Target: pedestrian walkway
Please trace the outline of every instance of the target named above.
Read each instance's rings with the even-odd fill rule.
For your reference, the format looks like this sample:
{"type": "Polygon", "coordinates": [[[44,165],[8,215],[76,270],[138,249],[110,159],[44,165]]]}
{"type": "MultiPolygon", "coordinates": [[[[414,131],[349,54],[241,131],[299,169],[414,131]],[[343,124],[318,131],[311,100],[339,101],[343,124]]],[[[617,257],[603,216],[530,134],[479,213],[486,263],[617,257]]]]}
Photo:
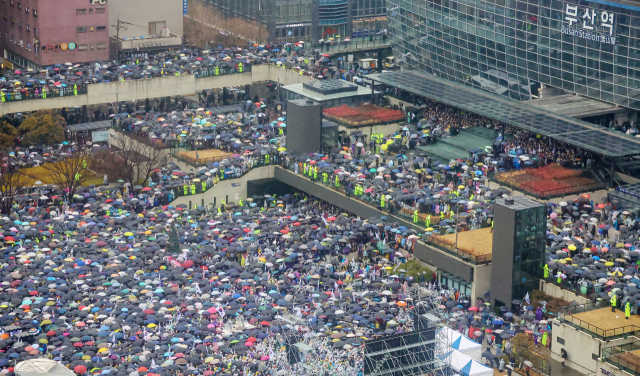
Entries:
{"type": "Polygon", "coordinates": [[[459,159],[463,159],[468,157],[468,153],[464,150],[443,142],[439,140],[436,144],[432,144],[424,146],[419,146],[418,149],[428,154],[432,158],[441,162],[447,164],[452,160],[459,159]]]}

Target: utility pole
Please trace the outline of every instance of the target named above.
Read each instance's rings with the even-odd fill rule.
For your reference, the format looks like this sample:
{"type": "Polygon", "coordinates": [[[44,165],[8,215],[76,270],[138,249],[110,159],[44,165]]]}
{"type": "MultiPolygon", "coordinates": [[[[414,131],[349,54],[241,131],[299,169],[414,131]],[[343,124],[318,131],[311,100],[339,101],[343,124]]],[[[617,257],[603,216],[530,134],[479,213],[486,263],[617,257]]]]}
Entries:
{"type": "MultiPolygon", "coordinates": [[[[116,30],[116,37],[118,40],[118,42],[120,42],[119,33],[121,29],[123,30],[127,30],[128,28],[127,26],[123,26],[123,25],[127,25],[138,26],[129,22],[121,21],[118,14],[116,25],[110,25],[110,26],[115,28],[116,30]]],[[[121,54],[121,47],[120,49],[119,54],[121,54]]]]}
{"type": "Polygon", "coordinates": [[[258,11],[258,33],[259,31],[258,39],[258,43],[259,45],[262,44],[261,28],[262,24],[262,10],[261,5],[262,1],[259,0],[258,3],[259,6],[258,11]]]}

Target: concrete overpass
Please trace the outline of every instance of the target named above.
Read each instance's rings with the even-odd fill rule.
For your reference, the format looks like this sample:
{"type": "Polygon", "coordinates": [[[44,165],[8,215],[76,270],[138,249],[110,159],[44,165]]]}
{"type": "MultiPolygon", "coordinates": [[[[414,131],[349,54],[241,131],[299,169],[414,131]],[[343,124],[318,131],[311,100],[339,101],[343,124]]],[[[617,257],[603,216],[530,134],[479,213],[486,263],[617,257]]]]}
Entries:
{"type": "Polygon", "coordinates": [[[301,75],[289,70],[272,65],[253,65],[250,72],[208,77],[197,78],[193,75],[173,76],[87,85],[87,94],[59,97],[52,96],[46,99],[29,100],[10,102],[1,102],[0,107],[0,116],[7,114],[65,107],[85,106],[117,102],[187,95],[203,90],[233,86],[242,86],[270,80],[286,85],[311,81],[316,79],[301,75]]]}
{"type": "MultiPolygon", "coordinates": [[[[316,183],[300,175],[279,166],[274,165],[255,168],[240,178],[224,180],[203,193],[188,196],[178,197],[171,205],[185,204],[193,207],[202,205],[206,206],[215,202],[217,206],[222,200],[237,202],[239,198],[245,199],[249,197],[248,187],[251,181],[273,180],[279,183],[284,183],[318,198],[331,203],[362,218],[387,216],[390,221],[409,228],[424,229],[411,222],[396,216],[391,216],[387,212],[383,213],[374,206],[346,196],[343,193],[316,183]]],[[[475,298],[489,291],[491,264],[481,264],[475,265],[430,244],[419,241],[414,248],[415,257],[435,268],[445,271],[471,284],[472,288],[471,295],[475,304],[475,298]]]]}

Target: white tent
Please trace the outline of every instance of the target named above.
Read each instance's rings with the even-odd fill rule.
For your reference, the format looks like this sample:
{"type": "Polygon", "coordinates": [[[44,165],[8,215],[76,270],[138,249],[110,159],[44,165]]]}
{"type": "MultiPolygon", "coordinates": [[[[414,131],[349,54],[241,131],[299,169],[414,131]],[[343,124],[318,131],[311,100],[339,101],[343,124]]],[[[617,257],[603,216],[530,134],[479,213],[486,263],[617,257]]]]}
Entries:
{"type": "Polygon", "coordinates": [[[481,361],[482,346],[476,342],[463,335],[458,331],[457,331],[445,326],[442,330],[446,331],[452,348],[472,357],[474,360],[481,361]]]}
{"type": "Polygon", "coordinates": [[[32,359],[20,362],[15,366],[14,370],[17,376],[76,376],[75,373],[65,367],[65,366],[58,362],[44,358],[39,358],[35,359],[32,359]]]}
{"type": "Polygon", "coordinates": [[[467,355],[459,351],[454,349],[443,358],[453,370],[463,376],[493,376],[493,369],[484,365],[467,355]]]}

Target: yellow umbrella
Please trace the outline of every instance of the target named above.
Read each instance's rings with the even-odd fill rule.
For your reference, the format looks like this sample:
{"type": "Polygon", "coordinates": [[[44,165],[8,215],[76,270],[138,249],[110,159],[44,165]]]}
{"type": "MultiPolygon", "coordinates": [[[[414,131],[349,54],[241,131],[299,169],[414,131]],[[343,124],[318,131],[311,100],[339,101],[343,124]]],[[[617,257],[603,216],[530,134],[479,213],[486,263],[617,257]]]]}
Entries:
{"type": "Polygon", "coordinates": [[[287,149],[283,147],[281,147],[277,149],[279,150],[277,151],[283,152],[281,151],[286,151],[287,149]]]}
{"type": "Polygon", "coordinates": [[[132,236],[135,235],[131,232],[126,232],[122,235],[129,237],[127,236],[132,236]]]}
{"type": "Polygon", "coordinates": [[[156,326],[156,324],[152,323],[151,323],[146,326],[149,328],[155,328],[156,326]]]}
{"type": "Polygon", "coordinates": [[[569,250],[574,251],[578,248],[574,245],[569,245],[568,248],[569,250]]]}
{"type": "Polygon", "coordinates": [[[386,270],[390,270],[393,268],[389,266],[386,266],[385,268],[386,270]]]}
{"type": "Polygon", "coordinates": [[[102,348],[97,351],[100,353],[105,353],[109,351],[107,348],[102,348]]]}
{"type": "Polygon", "coordinates": [[[430,232],[434,231],[434,229],[430,227],[429,227],[424,230],[430,232]]]}
{"type": "Polygon", "coordinates": [[[614,264],[615,263],[608,261],[610,262],[605,262],[605,266],[613,266],[614,264]]]}
{"type": "Polygon", "coordinates": [[[381,149],[385,151],[389,148],[388,147],[387,144],[383,144],[382,146],[381,144],[381,149]]]}

